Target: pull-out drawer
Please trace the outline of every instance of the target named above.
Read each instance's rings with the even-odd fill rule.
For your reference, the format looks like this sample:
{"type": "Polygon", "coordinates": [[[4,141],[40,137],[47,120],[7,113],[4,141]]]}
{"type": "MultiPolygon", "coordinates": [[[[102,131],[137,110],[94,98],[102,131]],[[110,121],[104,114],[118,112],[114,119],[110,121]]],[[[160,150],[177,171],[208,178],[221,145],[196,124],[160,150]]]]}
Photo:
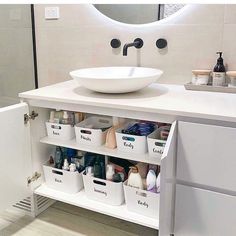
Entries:
{"type": "Polygon", "coordinates": [[[176,196],[175,218],[175,222],[174,235],[177,236],[227,236],[236,235],[236,197],[209,191],[186,186],[181,185],[177,185],[176,196]]]}
{"type": "Polygon", "coordinates": [[[236,170],[235,172],[236,164],[236,129],[227,127],[208,125],[199,124],[183,122],[179,122],[178,127],[178,140],[177,163],[177,178],[180,180],[201,184],[209,186],[236,191],[236,170]]]}

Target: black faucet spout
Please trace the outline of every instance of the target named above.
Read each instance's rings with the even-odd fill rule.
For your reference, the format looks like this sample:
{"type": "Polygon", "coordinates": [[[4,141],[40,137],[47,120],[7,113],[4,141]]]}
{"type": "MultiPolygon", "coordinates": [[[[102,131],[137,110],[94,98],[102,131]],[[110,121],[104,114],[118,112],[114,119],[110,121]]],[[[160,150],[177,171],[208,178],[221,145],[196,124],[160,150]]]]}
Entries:
{"type": "Polygon", "coordinates": [[[139,38],[135,39],[132,43],[128,43],[124,45],[123,50],[123,56],[127,56],[128,50],[129,47],[133,47],[137,48],[137,49],[142,47],[143,45],[143,40],[139,38]]]}

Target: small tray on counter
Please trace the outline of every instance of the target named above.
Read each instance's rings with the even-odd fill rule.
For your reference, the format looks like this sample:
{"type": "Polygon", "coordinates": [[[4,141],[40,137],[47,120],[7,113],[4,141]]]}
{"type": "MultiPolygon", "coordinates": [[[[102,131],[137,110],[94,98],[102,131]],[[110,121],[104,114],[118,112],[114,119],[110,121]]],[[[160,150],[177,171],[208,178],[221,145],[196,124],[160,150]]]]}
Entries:
{"type": "Polygon", "coordinates": [[[188,83],[184,85],[186,90],[201,91],[215,92],[228,93],[236,93],[236,87],[228,87],[224,86],[224,87],[219,86],[205,85],[197,85],[190,83],[188,83]]]}

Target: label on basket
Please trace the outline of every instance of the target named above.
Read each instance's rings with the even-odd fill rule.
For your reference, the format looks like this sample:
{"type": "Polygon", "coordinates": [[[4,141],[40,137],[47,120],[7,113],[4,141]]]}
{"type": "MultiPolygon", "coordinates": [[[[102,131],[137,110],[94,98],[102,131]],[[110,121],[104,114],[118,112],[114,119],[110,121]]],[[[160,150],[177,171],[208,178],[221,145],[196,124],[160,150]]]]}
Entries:
{"type": "Polygon", "coordinates": [[[60,133],[53,131],[53,135],[60,135],[60,133]]]}
{"type": "Polygon", "coordinates": [[[144,200],[144,202],[140,200],[137,200],[138,205],[145,206],[143,207],[148,208],[149,206],[144,200]]]}
{"type": "Polygon", "coordinates": [[[62,180],[55,178],[55,182],[60,183],[62,183],[62,180]]]}
{"type": "Polygon", "coordinates": [[[134,145],[129,142],[124,142],[124,144],[123,142],[124,146],[129,148],[134,149],[134,145]]]}
{"type": "Polygon", "coordinates": [[[155,148],[154,146],[153,151],[153,153],[163,154],[163,148],[155,148]]]}
{"type": "Polygon", "coordinates": [[[80,136],[82,140],[83,138],[83,140],[91,142],[91,138],[87,136],[82,135],[80,136]]]}
{"type": "Polygon", "coordinates": [[[104,191],[94,188],[94,192],[100,193],[101,194],[107,196],[107,193],[104,191]]]}

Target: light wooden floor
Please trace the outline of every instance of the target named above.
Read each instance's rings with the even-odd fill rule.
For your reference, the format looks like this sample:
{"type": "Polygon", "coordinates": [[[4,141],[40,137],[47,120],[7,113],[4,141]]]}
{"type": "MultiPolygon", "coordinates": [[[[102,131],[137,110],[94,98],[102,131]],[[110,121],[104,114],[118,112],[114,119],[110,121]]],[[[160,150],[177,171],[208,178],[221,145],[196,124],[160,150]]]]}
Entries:
{"type": "Polygon", "coordinates": [[[138,235],[153,236],[157,236],[157,231],[144,227],[104,215],[66,204],[58,202],[42,213],[35,219],[24,215],[20,212],[13,210],[9,210],[0,215],[0,236],[8,236],[12,235],[17,236],[63,236],[80,236],[84,235],[89,236],[133,236],[138,235]]]}

